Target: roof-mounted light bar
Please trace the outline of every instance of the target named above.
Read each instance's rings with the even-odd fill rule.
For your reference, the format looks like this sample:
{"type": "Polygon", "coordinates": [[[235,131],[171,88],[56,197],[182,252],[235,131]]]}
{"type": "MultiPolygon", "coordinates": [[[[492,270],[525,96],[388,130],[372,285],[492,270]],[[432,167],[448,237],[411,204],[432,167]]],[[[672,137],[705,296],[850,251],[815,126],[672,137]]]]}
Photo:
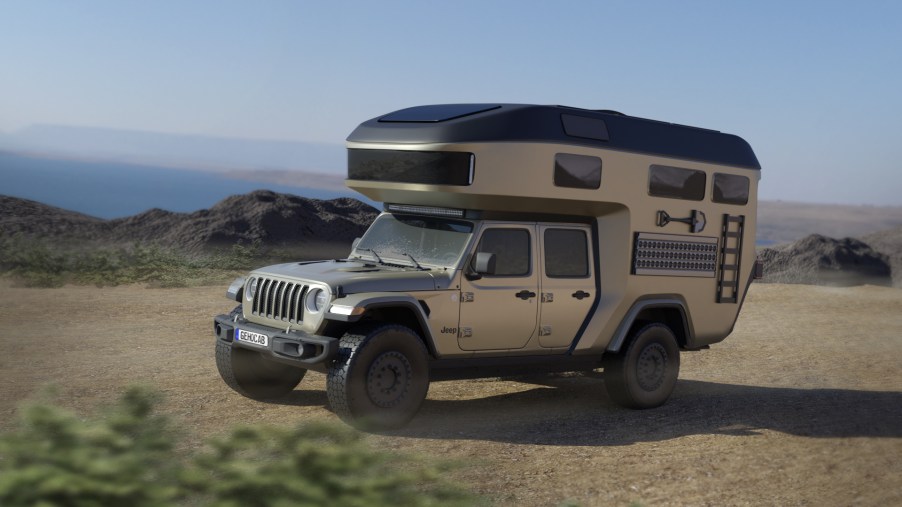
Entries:
{"type": "Polygon", "coordinates": [[[405,213],[456,218],[463,218],[465,215],[465,210],[459,209],[415,205],[397,204],[386,204],[386,210],[390,212],[405,213]]]}

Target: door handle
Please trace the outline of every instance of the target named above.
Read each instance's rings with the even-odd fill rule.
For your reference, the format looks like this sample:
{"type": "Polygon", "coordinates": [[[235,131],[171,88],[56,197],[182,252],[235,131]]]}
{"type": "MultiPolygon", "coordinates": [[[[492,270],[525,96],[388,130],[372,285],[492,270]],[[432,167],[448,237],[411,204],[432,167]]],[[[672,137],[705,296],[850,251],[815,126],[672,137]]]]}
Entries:
{"type": "Polygon", "coordinates": [[[590,294],[581,290],[578,291],[572,294],[572,297],[577,298],[575,299],[581,300],[590,296],[590,294]]]}
{"type": "Polygon", "coordinates": [[[514,295],[518,298],[525,300],[527,300],[536,296],[536,293],[527,290],[523,290],[514,295]]]}

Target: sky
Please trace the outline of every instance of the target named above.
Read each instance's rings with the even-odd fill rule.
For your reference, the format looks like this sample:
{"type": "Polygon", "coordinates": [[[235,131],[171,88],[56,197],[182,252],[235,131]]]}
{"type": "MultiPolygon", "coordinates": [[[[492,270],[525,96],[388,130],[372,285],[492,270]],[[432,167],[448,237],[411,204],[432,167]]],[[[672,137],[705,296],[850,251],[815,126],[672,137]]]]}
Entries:
{"type": "Polygon", "coordinates": [[[594,109],[612,109],[631,115],[719,130],[741,136],[751,144],[763,166],[760,199],[902,206],[902,2],[764,1],[460,1],[378,2],[308,1],[98,1],[0,0],[0,134],[39,124],[86,126],[211,136],[340,144],[361,121],[401,108],[431,103],[490,102],[557,104],[594,109]]]}

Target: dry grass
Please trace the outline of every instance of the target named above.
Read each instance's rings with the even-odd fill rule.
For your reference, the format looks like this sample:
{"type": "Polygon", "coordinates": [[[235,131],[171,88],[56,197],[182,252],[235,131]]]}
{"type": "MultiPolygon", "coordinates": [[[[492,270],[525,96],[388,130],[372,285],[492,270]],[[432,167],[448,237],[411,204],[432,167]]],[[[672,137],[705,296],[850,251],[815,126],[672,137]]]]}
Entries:
{"type": "MultiPolygon", "coordinates": [[[[671,400],[659,409],[639,412],[616,408],[607,397],[599,377],[563,376],[513,380],[477,380],[434,383],[421,412],[405,430],[365,438],[378,448],[450,458],[465,464],[453,477],[504,505],[545,506],[571,499],[583,505],[836,505],[902,505],[902,290],[873,287],[837,288],[771,284],[753,286],[732,336],[709,350],[684,354],[681,379],[671,400]]],[[[124,385],[150,383],[167,394],[163,409],[187,428],[183,447],[194,448],[210,435],[223,435],[237,423],[291,425],[305,420],[341,424],[326,406],[324,375],[311,373],[291,396],[280,403],[258,403],[233,394],[218,377],[212,358],[211,315],[230,310],[233,304],[222,297],[222,287],[171,289],[68,287],[57,289],[14,288],[0,282],[0,429],[10,426],[16,404],[47,383],[58,384],[66,406],[86,411],[117,398],[124,385]]]]}

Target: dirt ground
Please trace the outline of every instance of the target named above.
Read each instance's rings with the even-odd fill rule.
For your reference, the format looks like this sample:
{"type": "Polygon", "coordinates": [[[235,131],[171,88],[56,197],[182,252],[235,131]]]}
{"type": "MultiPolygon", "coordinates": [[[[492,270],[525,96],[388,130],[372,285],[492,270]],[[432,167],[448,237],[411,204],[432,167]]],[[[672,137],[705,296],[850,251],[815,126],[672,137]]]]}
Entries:
{"type": "MultiPolygon", "coordinates": [[[[630,411],[612,405],[599,378],[590,376],[556,376],[519,381],[483,380],[434,383],[419,415],[404,430],[366,437],[376,446],[457,460],[463,464],[456,476],[474,490],[492,497],[501,505],[545,506],[572,500],[584,505],[827,505],[902,505],[902,290],[873,287],[838,288],[780,285],[754,285],[732,336],[709,350],[683,354],[680,380],[670,401],[658,410],[630,411]]],[[[99,404],[113,401],[127,384],[152,384],[167,395],[163,409],[189,430],[182,445],[194,447],[240,423],[288,425],[315,419],[342,423],[327,409],[324,375],[310,373],[295,392],[280,403],[256,403],[231,392],[220,379],[214,366],[211,316],[231,309],[222,287],[174,289],[68,287],[60,289],[15,288],[0,279],[0,430],[12,427],[17,404],[48,384],[56,384],[65,404],[84,414],[99,404]]]]}

